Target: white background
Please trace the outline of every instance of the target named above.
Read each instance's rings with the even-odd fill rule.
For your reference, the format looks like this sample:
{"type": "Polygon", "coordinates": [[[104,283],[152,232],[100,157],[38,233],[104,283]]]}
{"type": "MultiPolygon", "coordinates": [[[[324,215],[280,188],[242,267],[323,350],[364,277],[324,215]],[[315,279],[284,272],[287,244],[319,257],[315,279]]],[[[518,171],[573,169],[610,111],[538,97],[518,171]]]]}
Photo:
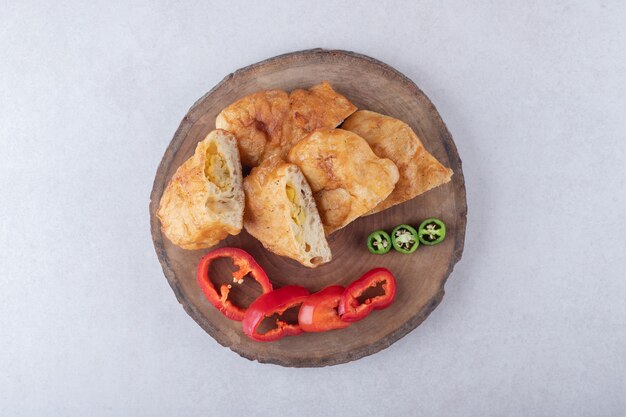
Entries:
{"type": "Polygon", "coordinates": [[[262,2],[114,2],[1,2],[0,23],[0,416],[329,416],[624,416],[626,409],[626,5],[621,1],[474,1],[417,1],[332,2],[316,1],[262,2]],[[421,326],[388,349],[356,362],[324,369],[291,369],[251,362],[218,345],[182,310],[163,276],[149,236],[148,199],[158,163],[180,121],[192,103],[233,70],[275,55],[315,47],[348,49],[386,61],[415,81],[434,102],[454,137],[462,159],[468,194],[468,225],[464,256],[449,279],[443,304],[421,326]]]}

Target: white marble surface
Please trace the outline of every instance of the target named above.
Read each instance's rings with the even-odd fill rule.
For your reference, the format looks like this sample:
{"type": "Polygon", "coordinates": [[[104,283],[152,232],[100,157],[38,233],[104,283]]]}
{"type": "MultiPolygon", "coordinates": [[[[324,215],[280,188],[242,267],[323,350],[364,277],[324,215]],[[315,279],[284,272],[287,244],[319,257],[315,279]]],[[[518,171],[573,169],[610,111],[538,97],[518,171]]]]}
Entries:
{"type": "Polygon", "coordinates": [[[626,410],[626,6],[623,1],[473,1],[456,1],[282,2],[115,2],[2,2],[0,12],[0,416],[288,416],[623,416],[626,410]],[[290,369],[250,362],[221,347],[184,313],[162,275],[149,234],[148,199],[156,167],[181,118],[192,103],[232,70],[278,54],[314,47],[339,48],[361,52],[385,61],[413,79],[435,103],[455,139],[464,164],[469,210],[465,254],[448,282],[445,300],[423,325],[385,351],[352,363],[324,369],[290,369]]]}

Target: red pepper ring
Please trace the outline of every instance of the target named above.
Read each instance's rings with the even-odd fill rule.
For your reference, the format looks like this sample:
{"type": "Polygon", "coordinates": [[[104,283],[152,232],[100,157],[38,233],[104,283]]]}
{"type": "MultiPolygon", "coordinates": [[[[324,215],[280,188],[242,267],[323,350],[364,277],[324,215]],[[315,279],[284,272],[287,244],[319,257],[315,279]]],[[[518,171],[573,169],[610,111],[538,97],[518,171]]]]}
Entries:
{"type": "Polygon", "coordinates": [[[208,301],[227,317],[233,320],[239,321],[243,320],[246,310],[237,306],[228,300],[231,284],[223,284],[220,286],[219,293],[209,278],[209,267],[214,260],[220,258],[230,258],[235,266],[240,268],[232,273],[233,278],[233,282],[241,284],[245,275],[250,274],[260,285],[264,294],[272,291],[272,285],[267,275],[260,265],[246,252],[242,249],[230,247],[222,247],[208,253],[200,260],[197,270],[197,280],[199,285],[208,301]]]}
{"type": "Polygon", "coordinates": [[[292,285],[283,287],[262,295],[255,300],[248,308],[244,316],[242,324],[243,330],[246,335],[251,338],[258,341],[274,341],[280,339],[285,336],[300,335],[303,331],[298,323],[289,323],[281,319],[281,315],[287,310],[302,304],[309,295],[309,291],[303,287],[292,285]],[[264,333],[258,333],[258,329],[264,319],[276,314],[280,316],[275,320],[276,327],[264,333]]]}
{"type": "Polygon", "coordinates": [[[350,323],[342,320],[338,314],[337,310],[341,297],[344,292],[345,288],[339,285],[333,285],[311,295],[304,301],[300,309],[298,318],[299,324],[303,331],[308,332],[320,332],[348,327],[350,323]]]}
{"type": "Polygon", "coordinates": [[[394,277],[390,271],[384,268],[375,268],[366,273],[347,287],[342,295],[339,303],[338,312],[342,320],[349,322],[355,322],[364,318],[373,310],[383,309],[389,306],[394,300],[397,285],[394,277]],[[381,284],[385,294],[367,298],[362,302],[358,299],[370,288],[374,288],[381,284]]]}

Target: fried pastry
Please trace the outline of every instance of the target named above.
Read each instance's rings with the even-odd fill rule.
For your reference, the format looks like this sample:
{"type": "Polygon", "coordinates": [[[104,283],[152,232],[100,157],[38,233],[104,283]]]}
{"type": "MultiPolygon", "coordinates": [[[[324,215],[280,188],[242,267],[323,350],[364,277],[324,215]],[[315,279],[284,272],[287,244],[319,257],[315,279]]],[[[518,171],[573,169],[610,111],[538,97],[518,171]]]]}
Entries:
{"type": "Polygon", "coordinates": [[[306,90],[298,89],[288,94],[281,90],[272,90],[262,91],[243,97],[222,110],[216,119],[216,127],[232,132],[237,137],[242,163],[252,167],[257,166],[265,159],[276,154],[284,159],[290,148],[309,133],[318,128],[335,128],[357,109],[347,98],[333,90],[330,84],[325,81],[306,90]]]}
{"type": "Polygon", "coordinates": [[[244,226],[249,233],[256,238],[269,250],[279,255],[291,258],[310,268],[331,261],[331,254],[311,190],[304,176],[298,167],[274,157],[266,160],[252,171],[244,180],[245,200],[244,226]]]}
{"type": "Polygon", "coordinates": [[[303,139],[289,151],[288,160],[299,166],[311,186],[324,227],[327,235],[345,226],[355,219],[373,209],[392,192],[399,177],[397,166],[390,160],[376,156],[366,141],[355,133],[340,129],[318,129],[303,139]]]}
{"type": "Polygon", "coordinates": [[[161,222],[163,232],[171,242],[183,248],[192,250],[211,247],[230,235],[236,235],[241,231],[243,224],[244,194],[242,186],[242,174],[237,142],[233,134],[222,130],[214,130],[204,140],[198,143],[194,155],[182,164],[177,170],[163,193],[157,214],[161,222]]]}
{"type": "Polygon", "coordinates": [[[378,157],[390,159],[398,166],[400,177],[392,193],[367,214],[372,214],[409,200],[431,189],[448,182],[453,174],[452,170],[444,166],[432,155],[426,150],[421,141],[410,126],[400,120],[384,115],[370,111],[360,110],[349,117],[343,124],[342,128],[353,132],[364,138],[378,157]]]}

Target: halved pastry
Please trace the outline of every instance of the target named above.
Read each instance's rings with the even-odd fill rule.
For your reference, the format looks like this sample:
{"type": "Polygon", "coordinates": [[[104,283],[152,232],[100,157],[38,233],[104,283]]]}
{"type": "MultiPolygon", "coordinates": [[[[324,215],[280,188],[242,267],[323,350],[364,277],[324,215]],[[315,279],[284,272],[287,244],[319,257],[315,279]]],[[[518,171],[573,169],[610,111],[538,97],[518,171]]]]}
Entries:
{"type": "Polygon", "coordinates": [[[444,166],[432,155],[425,148],[419,138],[409,126],[400,120],[371,111],[361,110],[348,117],[341,128],[354,132],[364,138],[369,144],[376,155],[383,158],[388,158],[396,164],[399,170],[400,177],[392,193],[367,214],[372,214],[411,199],[431,189],[448,182],[453,174],[452,170],[444,166]]]}
{"type": "Polygon", "coordinates": [[[327,235],[345,226],[355,219],[373,209],[391,193],[399,177],[398,170],[393,161],[376,156],[366,141],[355,133],[340,129],[319,129],[303,139],[290,150],[287,160],[299,166],[310,184],[327,235]]]}
{"type": "Polygon", "coordinates": [[[325,81],[306,90],[298,89],[288,94],[281,90],[272,90],[262,91],[243,97],[222,110],[216,119],[216,127],[233,132],[238,140],[242,163],[248,166],[257,166],[265,159],[275,154],[284,159],[291,146],[315,129],[324,127],[335,128],[357,109],[347,98],[333,90],[330,84],[325,81]]]}
{"type": "Polygon", "coordinates": [[[331,260],[331,252],[325,237],[323,227],[309,186],[303,174],[296,165],[284,162],[278,158],[270,158],[254,169],[244,180],[244,185],[246,205],[244,219],[244,226],[249,233],[256,238],[269,250],[279,255],[290,257],[305,266],[313,268],[331,260]]]}
{"type": "Polygon", "coordinates": [[[236,235],[241,231],[243,223],[244,195],[242,184],[242,174],[237,142],[233,134],[222,130],[214,130],[202,141],[198,143],[194,155],[182,164],[177,170],[163,193],[157,215],[161,221],[163,233],[175,244],[183,248],[192,250],[212,247],[229,235],[236,235]]]}

